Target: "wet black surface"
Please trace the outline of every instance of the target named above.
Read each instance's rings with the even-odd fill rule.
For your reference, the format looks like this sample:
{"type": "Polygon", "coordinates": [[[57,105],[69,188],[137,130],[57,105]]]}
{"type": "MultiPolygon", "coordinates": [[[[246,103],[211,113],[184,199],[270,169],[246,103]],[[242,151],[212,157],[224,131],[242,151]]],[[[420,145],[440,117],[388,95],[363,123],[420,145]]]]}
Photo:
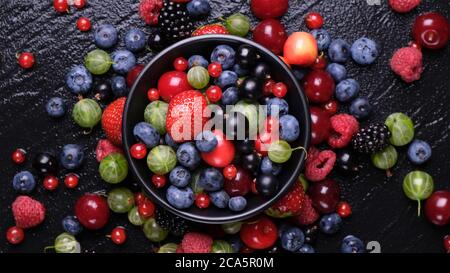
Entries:
{"type": "MultiPolygon", "coordinates": [[[[66,215],[72,213],[72,206],[77,198],[86,192],[110,189],[99,177],[94,152],[97,140],[103,136],[101,130],[97,127],[91,135],[85,135],[72,121],[69,115],[60,120],[53,120],[46,115],[44,104],[52,96],[62,96],[71,108],[76,100],[64,86],[64,76],[70,66],[81,63],[85,54],[94,47],[90,33],[81,33],[75,29],[76,18],[86,16],[92,19],[94,26],[108,22],[118,27],[122,38],[125,31],[132,26],[151,31],[140,20],[137,13],[138,0],[89,0],[89,6],[81,11],[72,10],[70,15],[58,15],[51,6],[52,1],[2,0],[0,4],[0,217],[0,252],[41,252],[45,246],[51,245],[55,237],[63,231],[59,221],[66,215]],[[40,151],[50,151],[56,153],[66,143],[78,143],[84,146],[88,159],[80,172],[81,178],[80,186],[74,190],[68,190],[63,186],[48,194],[40,185],[32,195],[47,206],[47,216],[44,224],[26,232],[26,241],[19,246],[12,246],[6,243],[5,236],[6,229],[13,224],[10,206],[16,195],[11,186],[11,179],[18,170],[31,170],[31,159],[22,166],[12,165],[10,155],[15,148],[20,147],[28,150],[28,159],[40,151]],[[15,54],[22,51],[30,51],[36,54],[37,63],[31,71],[23,71],[16,63],[15,54]]],[[[435,10],[443,12],[450,19],[449,0],[424,1],[419,9],[405,15],[394,14],[383,0],[381,6],[369,6],[364,0],[308,1],[291,1],[291,9],[282,19],[289,32],[304,30],[303,17],[310,10],[319,11],[324,15],[327,27],[335,37],[342,37],[351,42],[362,36],[371,37],[380,43],[383,52],[376,64],[366,68],[360,68],[351,63],[347,65],[350,76],[360,81],[363,94],[369,97],[376,110],[371,120],[383,121],[391,112],[405,112],[413,118],[419,138],[429,141],[433,148],[433,159],[422,168],[435,178],[436,189],[450,188],[448,163],[450,127],[448,105],[450,98],[448,91],[448,82],[450,53],[449,48],[436,52],[424,52],[425,71],[421,80],[411,85],[406,85],[394,76],[388,68],[388,60],[395,49],[407,45],[410,39],[410,28],[414,19],[420,12],[435,10]]],[[[364,168],[360,175],[351,179],[336,177],[340,182],[343,198],[352,204],[354,213],[352,217],[346,220],[343,229],[335,236],[320,236],[316,246],[318,252],[338,252],[340,240],[347,234],[353,234],[367,241],[380,241],[382,252],[442,252],[442,238],[450,229],[433,227],[425,218],[416,216],[416,203],[409,200],[402,194],[401,183],[405,174],[416,168],[408,163],[404,149],[400,149],[399,163],[394,169],[395,175],[390,179],[370,165],[367,158],[363,160],[364,168]]],[[[130,225],[125,215],[114,215],[106,229],[95,232],[84,232],[78,238],[85,252],[149,252],[153,248],[140,229],[130,225]],[[105,236],[115,225],[122,225],[128,228],[128,242],[120,247],[114,246],[105,236]]],[[[240,11],[251,16],[254,25],[256,21],[251,15],[247,1],[233,1],[211,0],[214,9],[208,21],[240,11]]],[[[144,64],[151,59],[152,53],[141,53],[138,61],[144,64]]]]}

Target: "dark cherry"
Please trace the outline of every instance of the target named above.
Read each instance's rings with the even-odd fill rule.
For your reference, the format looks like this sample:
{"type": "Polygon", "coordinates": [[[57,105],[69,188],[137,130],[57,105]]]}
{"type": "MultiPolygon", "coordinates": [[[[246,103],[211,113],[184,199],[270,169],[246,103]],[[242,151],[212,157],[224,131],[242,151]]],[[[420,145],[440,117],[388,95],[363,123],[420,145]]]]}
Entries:
{"type": "Polygon", "coordinates": [[[112,99],[112,90],[111,85],[109,81],[105,79],[100,79],[100,80],[96,82],[93,88],[94,95],[95,99],[99,100],[100,101],[108,101],[111,97],[112,99]]]}
{"type": "Polygon", "coordinates": [[[245,115],[239,112],[231,112],[225,119],[224,129],[226,134],[227,138],[231,140],[235,140],[241,138],[247,137],[248,134],[249,124],[248,120],[245,115]]]}
{"type": "Polygon", "coordinates": [[[249,154],[241,156],[241,166],[246,169],[252,172],[252,173],[257,171],[260,165],[261,161],[261,157],[258,153],[254,152],[249,154]]]}
{"type": "Polygon", "coordinates": [[[354,155],[348,150],[341,150],[337,152],[336,165],[338,171],[346,175],[354,173],[359,171],[361,167],[362,166],[358,165],[354,155]]]}
{"type": "Polygon", "coordinates": [[[284,26],[279,20],[273,19],[265,19],[258,24],[253,31],[253,40],[258,43],[269,49],[274,53],[278,55],[282,53],[284,44],[287,38],[287,34],[284,26]]]}
{"type": "Polygon", "coordinates": [[[305,243],[310,244],[315,244],[319,230],[319,228],[317,224],[313,225],[311,225],[306,227],[303,231],[303,232],[305,236],[305,243]]]}
{"type": "Polygon", "coordinates": [[[425,206],[425,214],[428,220],[432,223],[439,226],[444,226],[448,224],[450,220],[450,191],[446,190],[440,190],[442,191],[437,191],[432,194],[427,200],[425,206]]]}
{"type": "Polygon", "coordinates": [[[92,230],[96,230],[101,228],[105,226],[109,219],[110,213],[109,209],[108,204],[105,198],[99,195],[95,194],[85,194],[79,198],[75,205],[75,214],[78,219],[82,225],[88,229],[92,230]]]}
{"type": "Polygon", "coordinates": [[[311,123],[311,141],[312,145],[316,145],[321,143],[326,140],[330,136],[331,128],[330,117],[327,113],[327,112],[322,109],[318,107],[310,107],[311,123]]]}
{"type": "Polygon", "coordinates": [[[239,140],[234,142],[236,151],[239,154],[248,154],[254,151],[255,144],[254,141],[249,139],[250,138],[246,138],[243,140],[239,140]]]}
{"type": "Polygon", "coordinates": [[[310,196],[313,205],[319,213],[325,214],[329,213],[334,212],[338,203],[340,199],[340,191],[339,186],[337,182],[331,179],[325,179],[325,180],[313,183],[309,189],[307,194],[310,196]]]}
{"type": "Polygon", "coordinates": [[[257,58],[257,53],[255,48],[249,45],[242,45],[237,49],[236,56],[236,60],[239,65],[244,68],[247,69],[255,65],[257,58]]]}
{"type": "Polygon", "coordinates": [[[153,50],[160,51],[165,48],[165,43],[160,33],[156,31],[150,34],[147,42],[148,46],[153,50]]]}
{"type": "Polygon", "coordinates": [[[250,100],[255,101],[259,100],[262,95],[262,80],[255,77],[247,77],[242,83],[239,87],[239,94],[241,98],[249,99],[250,100]]]}
{"type": "Polygon", "coordinates": [[[267,63],[263,62],[258,62],[254,67],[252,71],[252,75],[257,78],[260,79],[265,79],[269,77],[270,75],[270,67],[267,63]]]}
{"type": "Polygon", "coordinates": [[[271,174],[262,174],[260,175],[259,175],[256,181],[256,189],[258,193],[264,196],[269,197],[270,197],[276,194],[278,190],[279,186],[279,182],[276,176],[275,176],[271,174]]]}
{"type": "Polygon", "coordinates": [[[56,175],[58,171],[58,160],[52,155],[48,153],[40,153],[35,156],[33,161],[32,164],[33,167],[39,174],[44,176],[50,174],[56,175]]]}
{"type": "Polygon", "coordinates": [[[237,196],[245,196],[250,190],[251,184],[253,180],[253,179],[252,175],[248,171],[241,167],[238,166],[236,167],[237,171],[236,176],[232,179],[231,180],[225,179],[224,184],[224,188],[227,193],[232,197],[237,196]]]}
{"type": "Polygon", "coordinates": [[[335,84],[334,80],[331,75],[327,72],[322,70],[313,70],[304,77],[303,81],[303,85],[304,91],[309,100],[314,103],[325,103],[331,100],[335,89],[335,84]]]}
{"type": "Polygon", "coordinates": [[[448,42],[450,33],[450,28],[448,20],[441,14],[437,12],[429,12],[421,15],[416,18],[412,31],[414,39],[422,46],[429,49],[440,49],[446,46],[448,42]]]}

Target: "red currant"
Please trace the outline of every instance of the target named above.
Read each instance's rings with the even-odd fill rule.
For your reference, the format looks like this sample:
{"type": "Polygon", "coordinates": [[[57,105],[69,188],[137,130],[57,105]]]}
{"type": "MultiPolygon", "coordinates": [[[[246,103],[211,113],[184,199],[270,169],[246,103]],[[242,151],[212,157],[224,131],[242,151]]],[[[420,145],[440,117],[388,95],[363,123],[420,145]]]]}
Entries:
{"type": "Polygon", "coordinates": [[[77,27],[80,31],[85,32],[90,30],[91,28],[91,22],[88,18],[84,17],[80,17],[77,21],[77,27]]]}
{"type": "Polygon", "coordinates": [[[327,62],[326,58],[324,54],[322,54],[316,58],[316,60],[312,66],[312,69],[323,70],[325,70],[327,66],[327,62]]]}
{"type": "Polygon", "coordinates": [[[24,239],[24,233],[23,229],[16,226],[15,226],[8,228],[6,235],[7,241],[11,244],[16,245],[21,243],[24,239]]]}
{"type": "Polygon", "coordinates": [[[212,62],[214,63],[209,64],[208,67],[208,71],[210,76],[214,78],[215,78],[219,77],[222,72],[222,67],[220,63],[212,62]]]}
{"type": "Polygon", "coordinates": [[[26,159],[26,151],[22,149],[16,149],[12,154],[12,161],[16,164],[22,164],[26,159]]]}
{"type": "Polygon", "coordinates": [[[309,29],[318,29],[322,27],[324,22],[323,18],[320,13],[316,12],[311,12],[309,13],[308,13],[305,19],[306,25],[309,29]]]}
{"type": "Polygon", "coordinates": [[[66,175],[64,179],[64,183],[66,186],[66,187],[71,189],[77,187],[77,186],[79,182],[79,177],[78,175],[73,173],[70,173],[66,175]]]}
{"type": "Polygon", "coordinates": [[[222,91],[220,87],[213,85],[206,90],[206,95],[209,101],[214,103],[219,102],[222,96],[222,91]]]}
{"type": "Polygon", "coordinates": [[[68,12],[69,7],[68,2],[67,0],[54,0],[53,2],[53,6],[56,11],[62,13],[68,12]]]}
{"type": "Polygon", "coordinates": [[[269,79],[265,81],[263,88],[263,92],[262,92],[264,96],[270,96],[272,93],[273,86],[275,85],[275,81],[271,79],[269,79]]]}
{"type": "Polygon", "coordinates": [[[110,235],[112,242],[118,245],[125,243],[126,239],[126,232],[124,228],[122,227],[117,227],[113,229],[110,235]]]}
{"type": "Polygon", "coordinates": [[[237,168],[233,165],[232,164],[227,166],[223,169],[223,174],[226,179],[231,180],[235,178],[237,173],[237,168]]]}
{"type": "Polygon", "coordinates": [[[413,26],[413,30],[412,30],[414,39],[422,46],[429,49],[440,49],[446,46],[448,42],[450,33],[450,27],[446,17],[439,13],[435,12],[429,12],[421,15],[417,18],[413,26]]]}
{"type": "Polygon", "coordinates": [[[450,235],[446,235],[444,238],[444,247],[447,253],[450,253],[450,235]]]}
{"type": "Polygon", "coordinates": [[[148,199],[147,198],[143,192],[138,192],[134,194],[135,205],[136,204],[138,206],[144,202],[144,201],[148,199]]]}
{"type": "Polygon", "coordinates": [[[34,63],[35,63],[35,59],[32,53],[26,52],[22,53],[21,53],[18,58],[18,62],[21,67],[25,69],[29,69],[29,68],[33,67],[34,63]]]}
{"type": "Polygon", "coordinates": [[[152,181],[153,185],[157,188],[161,188],[165,186],[167,181],[166,177],[163,175],[158,175],[154,174],[152,177],[152,181]]]}
{"type": "Polygon", "coordinates": [[[197,194],[195,199],[195,203],[198,208],[203,209],[208,208],[210,204],[210,200],[209,196],[205,193],[200,193],[198,194],[197,194]]]}
{"type": "Polygon", "coordinates": [[[274,84],[272,88],[272,92],[274,95],[275,96],[279,98],[283,98],[287,93],[287,87],[284,83],[280,82],[274,84]]]}
{"type": "Polygon", "coordinates": [[[349,217],[352,213],[351,207],[350,204],[344,201],[340,202],[339,202],[337,206],[337,213],[338,213],[340,217],[345,218],[349,217]]]}
{"type": "Polygon", "coordinates": [[[86,0],[74,0],[73,5],[74,3],[74,5],[77,9],[81,9],[85,7],[86,3],[86,0]]]}
{"type": "Polygon", "coordinates": [[[130,153],[133,158],[138,159],[142,159],[146,157],[147,153],[147,148],[145,144],[141,143],[137,143],[133,145],[132,146],[130,149],[130,153]]]}
{"type": "Polygon", "coordinates": [[[336,100],[332,100],[323,105],[323,109],[331,116],[335,115],[338,111],[339,105],[337,101],[336,100]]]}
{"type": "Polygon", "coordinates": [[[46,176],[43,181],[43,185],[45,189],[51,191],[55,190],[58,186],[59,185],[59,181],[57,177],[49,175],[50,176],[46,176]]]}
{"type": "Polygon", "coordinates": [[[264,217],[255,222],[247,223],[242,225],[240,232],[240,237],[246,246],[255,249],[265,249],[270,247],[275,244],[278,237],[277,227],[271,219],[264,217]]]}
{"type": "Polygon", "coordinates": [[[180,71],[185,71],[188,67],[189,64],[187,60],[183,57],[179,57],[175,59],[173,65],[175,69],[175,70],[180,71]]]}
{"type": "Polygon", "coordinates": [[[147,93],[147,96],[150,101],[154,101],[158,100],[160,96],[159,93],[158,89],[154,88],[150,88],[147,93]]]}
{"type": "Polygon", "coordinates": [[[149,199],[145,199],[139,206],[138,204],[138,211],[140,215],[144,218],[149,218],[153,216],[155,211],[155,207],[153,203],[149,199]]]}

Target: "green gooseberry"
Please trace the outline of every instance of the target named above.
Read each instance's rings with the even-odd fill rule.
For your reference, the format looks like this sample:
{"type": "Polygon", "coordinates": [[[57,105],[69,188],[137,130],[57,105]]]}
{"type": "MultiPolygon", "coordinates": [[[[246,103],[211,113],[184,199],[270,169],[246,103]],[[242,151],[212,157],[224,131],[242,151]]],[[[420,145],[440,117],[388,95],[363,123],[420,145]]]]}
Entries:
{"type": "Polygon", "coordinates": [[[411,119],[406,115],[402,113],[393,113],[386,119],[385,123],[391,133],[391,136],[389,140],[392,145],[399,146],[403,146],[409,143],[413,140],[414,136],[414,125],[411,119]]]}
{"type": "Polygon", "coordinates": [[[306,149],[303,147],[299,147],[292,149],[289,143],[283,140],[277,140],[270,144],[268,151],[268,156],[270,160],[276,163],[283,163],[287,162],[290,158],[292,154],[293,151],[301,149],[304,150],[306,149]]]}
{"type": "Polygon", "coordinates": [[[154,173],[158,175],[163,175],[168,173],[176,166],[177,160],[175,151],[169,146],[165,145],[160,145],[153,148],[149,153],[147,157],[147,164],[150,170],[154,173]]]}
{"type": "Polygon", "coordinates": [[[248,17],[240,13],[236,13],[226,18],[225,23],[226,28],[230,34],[242,37],[245,37],[248,33],[250,29],[250,21],[248,17]]]}
{"type": "Polygon", "coordinates": [[[113,62],[110,56],[106,51],[98,49],[95,49],[87,54],[85,58],[85,66],[92,74],[96,75],[100,75],[104,74],[108,72],[113,62]]]}
{"type": "Polygon", "coordinates": [[[210,81],[210,77],[207,69],[201,66],[195,66],[191,68],[190,68],[188,72],[187,77],[189,84],[194,88],[200,90],[206,87],[210,81]]]}
{"type": "Polygon", "coordinates": [[[112,184],[116,184],[121,182],[127,177],[128,173],[128,164],[123,154],[119,153],[111,153],[103,159],[100,163],[99,168],[99,172],[102,179],[107,182],[112,184]]]}
{"type": "Polygon", "coordinates": [[[221,240],[214,240],[212,246],[211,253],[232,253],[234,252],[231,246],[227,241],[221,240]]]}
{"type": "Polygon", "coordinates": [[[152,125],[158,132],[158,133],[162,135],[166,133],[166,117],[168,109],[168,104],[165,102],[161,101],[157,100],[159,101],[154,101],[147,105],[147,106],[144,112],[144,120],[148,123],[152,125]]]}
{"type": "Polygon", "coordinates": [[[138,207],[134,206],[128,213],[128,219],[130,223],[136,226],[140,226],[143,225],[144,221],[144,218],[141,217],[138,210],[138,207]]]}
{"type": "Polygon", "coordinates": [[[154,218],[148,218],[144,223],[143,227],[144,235],[152,242],[157,243],[163,241],[167,236],[169,232],[166,230],[160,227],[154,218]]]}
{"type": "Polygon", "coordinates": [[[174,243],[168,243],[163,245],[158,249],[157,253],[176,253],[176,248],[177,250],[178,245],[174,243]]]}
{"type": "Polygon", "coordinates": [[[108,194],[107,202],[110,209],[115,212],[118,213],[126,213],[130,211],[133,207],[135,202],[134,197],[134,195],[128,188],[122,187],[118,188],[116,188],[110,191],[108,194]]]}
{"type": "Polygon", "coordinates": [[[371,160],[374,166],[380,169],[385,170],[386,170],[388,178],[389,177],[393,175],[390,171],[390,170],[396,163],[398,158],[398,154],[394,146],[390,145],[387,146],[387,147],[382,150],[371,155],[371,160]]]}
{"type": "Polygon", "coordinates": [[[77,124],[81,127],[91,129],[99,123],[101,119],[102,114],[102,110],[97,102],[91,99],[82,99],[75,104],[73,109],[72,116],[76,124],[77,124]]]}
{"type": "Polygon", "coordinates": [[[428,173],[421,171],[412,171],[405,176],[403,183],[403,190],[405,194],[409,199],[414,200],[418,202],[418,216],[420,216],[421,206],[421,200],[427,199],[433,192],[434,188],[434,184],[433,179],[428,173]]]}
{"type": "Polygon", "coordinates": [[[223,224],[221,226],[223,230],[226,234],[236,234],[240,231],[242,224],[242,222],[238,222],[240,221],[236,222],[235,222],[223,224]]]}
{"type": "Polygon", "coordinates": [[[45,248],[44,251],[48,249],[55,249],[56,254],[57,253],[80,253],[81,251],[81,247],[79,243],[74,236],[68,233],[62,233],[55,238],[54,246],[50,246],[45,248]]]}
{"type": "Polygon", "coordinates": [[[299,182],[300,182],[304,191],[308,191],[307,190],[309,186],[309,183],[306,178],[304,174],[300,174],[299,178],[299,182]]]}

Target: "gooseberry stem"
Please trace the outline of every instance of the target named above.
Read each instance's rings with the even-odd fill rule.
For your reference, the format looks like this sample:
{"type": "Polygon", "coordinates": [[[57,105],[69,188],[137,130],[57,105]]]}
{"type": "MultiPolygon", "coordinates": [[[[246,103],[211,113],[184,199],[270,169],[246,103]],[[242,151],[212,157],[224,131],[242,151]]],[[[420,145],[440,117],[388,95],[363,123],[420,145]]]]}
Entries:
{"type": "Polygon", "coordinates": [[[55,246],[48,246],[44,248],[44,253],[48,252],[46,251],[50,249],[55,249],[55,246]]]}
{"type": "Polygon", "coordinates": [[[393,175],[393,171],[392,173],[391,169],[387,169],[386,172],[386,176],[388,177],[392,177],[393,175]]]}
{"type": "Polygon", "coordinates": [[[421,203],[420,199],[417,199],[418,203],[418,209],[417,214],[418,212],[418,217],[420,217],[421,207],[421,203]]]}

